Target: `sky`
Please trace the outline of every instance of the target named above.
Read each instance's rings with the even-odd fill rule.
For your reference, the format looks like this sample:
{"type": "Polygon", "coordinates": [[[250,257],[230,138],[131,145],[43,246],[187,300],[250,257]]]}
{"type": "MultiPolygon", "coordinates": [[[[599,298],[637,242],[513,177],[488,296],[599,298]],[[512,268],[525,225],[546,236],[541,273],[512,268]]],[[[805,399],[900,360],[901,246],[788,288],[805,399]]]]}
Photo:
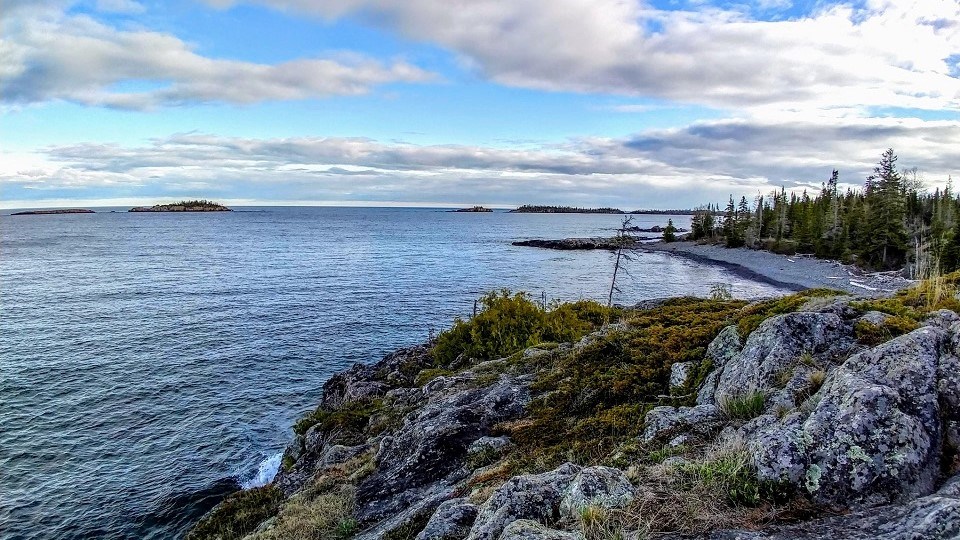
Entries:
{"type": "Polygon", "coordinates": [[[688,0],[1,0],[0,5],[0,207],[123,206],[203,197],[235,205],[303,205],[432,206],[551,204],[637,208],[685,208],[778,190],[817,190],[836,168],[844,185],[860,186],[886,148],[895,148],[901,169],[914,169],[931,190],[960,175],[960,2],[952,0],[830,2],[778,0],[751,2],[688,0]]]}

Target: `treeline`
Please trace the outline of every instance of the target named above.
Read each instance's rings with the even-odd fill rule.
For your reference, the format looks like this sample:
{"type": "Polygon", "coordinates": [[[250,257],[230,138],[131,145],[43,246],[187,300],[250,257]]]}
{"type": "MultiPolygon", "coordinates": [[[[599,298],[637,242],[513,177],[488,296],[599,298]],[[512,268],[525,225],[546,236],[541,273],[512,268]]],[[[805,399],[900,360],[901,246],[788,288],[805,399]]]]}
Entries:
{"type": "Polygon", "coordinates": [[[730,247],[745,247],[789,254],[802,253],[854,263],[870,269],[898,269],[906,267],[913,277],[923,277],[960,268],[960,198],[954,195],[950,180],[944,190],[927,191],[915,169],[903,171],[897,169],[894,149],[887,149],[861,189],[838,190],[839,172],[835,170],[830,178],[813,197],[805,190],[802,194],[788,193],[783,189],[757,198],[751,203],[743,196],[737,205],[732,197],[722,211],[719,206],[709,205],[698,208],[692,220],[691,239],[720,242],[730,247]]]}
{"type": "Polygon", "coordinates": [[[532,205],[523,205],[518,208],[509,212],[514,213],[581,213],[604,214],[624,214],[624,211],[616,208],[584,208],[564,206],[532,205]]]}

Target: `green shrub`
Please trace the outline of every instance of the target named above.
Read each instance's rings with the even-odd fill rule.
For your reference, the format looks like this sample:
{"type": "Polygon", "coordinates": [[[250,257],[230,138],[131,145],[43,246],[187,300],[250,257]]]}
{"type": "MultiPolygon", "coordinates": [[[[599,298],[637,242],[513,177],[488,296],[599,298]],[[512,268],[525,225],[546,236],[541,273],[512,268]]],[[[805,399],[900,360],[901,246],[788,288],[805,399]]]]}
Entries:
{"type": "Polygon", "coordinates": [[[451,329],[440,334],[432,353],[439,367],[448,366],[461,354],[477,359],[491,359],[504,357],[544,341],[564,342],[576,340],[601,325],[608,312],[604,306],[592,301],[557,304],[546,310],[524,293],[511,294],[507,289],[486,294],[479,301],[481,308],[475,317],[468,320],[457,319],[451,329]]]}
{"type": "Polygon", "coordinates": [[[230,540],[239,539],[253,532],[262,522],[276,514],[283,499],[282,493],[272,485],[237,492],[230,496],[200,520],[186,536],[186,540],[230,540]]]}

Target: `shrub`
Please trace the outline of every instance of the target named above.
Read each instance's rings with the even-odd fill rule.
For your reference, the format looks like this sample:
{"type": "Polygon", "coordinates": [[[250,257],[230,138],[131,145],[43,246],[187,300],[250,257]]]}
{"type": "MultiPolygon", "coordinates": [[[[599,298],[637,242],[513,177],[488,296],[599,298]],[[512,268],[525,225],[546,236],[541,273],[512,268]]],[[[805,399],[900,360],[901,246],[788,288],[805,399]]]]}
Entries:
{"type": "Polygon", "coordinates": [[[240,491],[230,496],[200,520],[186,536],[186,540],[232,540],[242,538],[255,530],[262,522],[276,514],[283,499],[282,493],[272,485],[240,491]]]}
{"type": "Polygon", "coordinates": [[[504,357],[528,347],[544,341],[575,341],[600,325],[609,313],[605,307],[595,302],[585,301],[554,305],[546,311],[525,293],[512,294],[507,289],[487,294],[479,300],[481,308],[475,317],[465,321],[458,318],[451,329],[440,334],[432,355],[439,366],[448,366],[462,354],[474,359],[491,359],[504,357]]]}

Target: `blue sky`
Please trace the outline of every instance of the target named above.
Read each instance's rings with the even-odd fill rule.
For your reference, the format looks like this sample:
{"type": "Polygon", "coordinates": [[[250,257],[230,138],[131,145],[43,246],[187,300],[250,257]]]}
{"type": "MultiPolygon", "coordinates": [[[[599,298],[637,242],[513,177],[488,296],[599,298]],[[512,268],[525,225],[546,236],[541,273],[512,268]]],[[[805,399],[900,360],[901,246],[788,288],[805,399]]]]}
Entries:
{"type": "Polygon", "coordinates": [[[768,0],[756,3],[610,0],[436,1],[418,0],[258,0],[254,1],[12,0],[0,14],[0,207],[142,204],[203,196],[238,204],[482,204],[504,206],[532,203],[620,206],[626,208],[675,208],[725,200],[728,194],[753,196],[785,185],[789,189],[816,188],[837,167],[844,182],[857,186],[886,147],[895,147],[903,167],[916,167],[930,187],[944,184],[960,163],[960,4],[952,0],[835,3],[768,0]]]}

